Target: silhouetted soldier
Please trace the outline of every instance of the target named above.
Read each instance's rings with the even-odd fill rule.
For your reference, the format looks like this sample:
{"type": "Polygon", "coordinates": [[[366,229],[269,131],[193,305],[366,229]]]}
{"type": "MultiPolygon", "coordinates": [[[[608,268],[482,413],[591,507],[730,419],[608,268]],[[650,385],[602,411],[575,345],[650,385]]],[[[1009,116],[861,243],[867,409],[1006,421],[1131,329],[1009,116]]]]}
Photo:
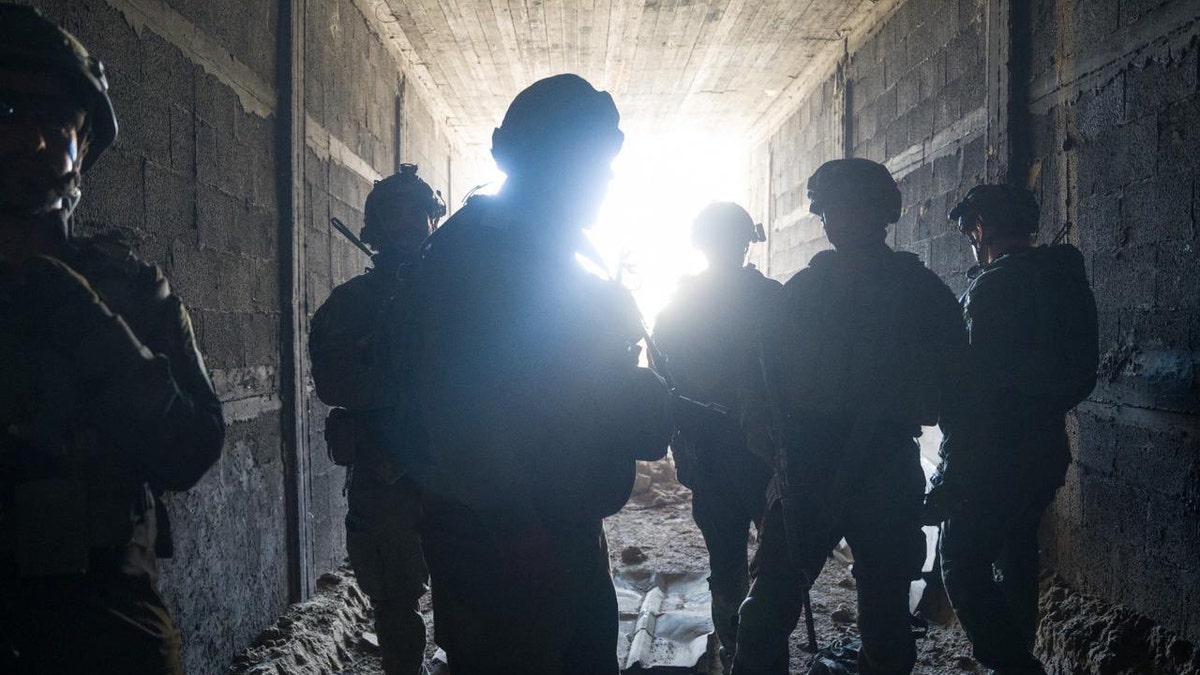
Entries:
{"type": "MultiPolygon", "coordinates": [[[[862,647],[859,657],[860,672],[869,675],[909,673],[916,659],[908,612],[909,581],[918,577],[926,551],[919,520],[924,483],[916,441],[921,425],[936,424],[965,343],[958,307],[950,290],[911,253],[895,252],[885,244],[887,224],[899,219],[901,200],[899,190],[884,166],[864,159],[845,159],[824,163],[807,182],[812,212],[820,216],[834,250],[821,252],[785,285],[781,302],[763,332],[763,362],[781,452],[776,481],[756,559],[757,576],[741,609],[735,675],[788,672],[788,639],[799,618],[805,589],[818,575],[829,553],[843,536],[853,551],[862,647]]],[[[748,420],[762,418],[749,401],[748,420]]],[[[750,429],[752,440],[763,435],[750,429]]]]}
{"type": "Polygon", "coordinates": [[[416,165],[402,165],[400,172],[376,183],[366,201],[361,241],[375,251],[369,271],[335,288],[313,317],[310,338],[314,385],[321,400],[335,408],[327,421],[326,436],[331,458],[340,465],[349,466],[346,532],[350,561],[361,587],[371,599],[385,672],[390,675],[422,671],[427,632],[418,606],[428,578],[420,540],[421,496],[418,477],[427,458],[428,442],[418,417],[413,383],[405,369],[406,315],[411,289],[406,281],[421,245],[446,208],[428,184],[418,177],[416,165]]]}
{"type": "Polygon", "coordinates": [[[218,458],[224,435],[223,415],[195,343],[189,316],[158,268],[141,262],[116,243],[70,236],[70,215],[80,198],[81,176],[115,139],[117,127],[102,67],[76,39],[30,8],[0,4],[0,315],[0,599],[0,671],[20,673],[181,673],[180,634],[157,591],[156,554],[169,555],[170,544],[161,492],[188,490],[218,458]]]}
{"type": "Polygon", "coordinates": [[[943,577],[951,602],[980,662],[1003,675],[1045,673],[1032,653],[1038,618],[1038,562],[1037,530],[1042,513],[1052,501],[1071,460],[1063,415],[1088,396],[1095,384],[1098,355],[1096,309],[1080,252],[1071,245],[1032,246],[1039,224],[1039,207],[1030,191],[1007,185],[980,185],[972,189],[949,215],[969,238],[978,262],[961,302],[969,334],[969,406],[952,426],[964,432],[950,434],[942,446],[942,462],[927,501],[927,521],[945,520],[941,545],[943,577]]]}
{"type": "Polygon", "coordinates": [[[749,451],[739,423],[737,392],[744,381],[761,374],[755,347],[766,309],[782,288],[778,282],[766,278],[753,266],[744,263],[751,242],[762,240],[754,222],[743,208],[731,202],[713,203],[701,211],[694,224],[693,241],[710,263],[706,272],[684,280],[674,299],[656,321],[655,338],[680,393],[698,402],[715,403],[730,411],[724,416],[695,405],[675,406],[676,434],[672,446],[680,480],[693,491],[693,515],[709,550],[713,621],[721,644],[721,659],[727,668],[735,652],[738,610],[748,591],[747,540],[751,523],[761,529],[766,489],[771,477],[771,457],[759,458],[749,451]]]}
{"type": "Polygon", "coordinates": [[[616,673],[617,613],[600,519],[621,509],[632,488],[635,458],[657,458],[665,454],[669,434],[666,387],[652,372],[636,367],[641,326],[631,296],[616,283],[588,273],[577,257],[590,255],[583,229],[591,224],[602,201],[623,136],[612,99],[575,75],[560,75],[534,83],[515,98],[493,137],[493,156],[508,178],[498,196],[474,198],[430,238],[420,265],[419,306],[423,343],[421,403],[429,432],[435,472],[430,476],[425,551],[430,568],[438,644],[447,650],[454,675],[481,673],[616,673]]]}

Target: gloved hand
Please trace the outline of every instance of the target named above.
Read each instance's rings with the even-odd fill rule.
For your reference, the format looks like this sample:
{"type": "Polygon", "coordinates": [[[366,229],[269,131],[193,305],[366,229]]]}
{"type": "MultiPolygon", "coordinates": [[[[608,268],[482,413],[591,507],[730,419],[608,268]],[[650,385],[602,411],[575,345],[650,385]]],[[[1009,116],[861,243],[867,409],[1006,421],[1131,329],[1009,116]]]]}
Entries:
{"type": "Polygon", "coordinates": [[[936,526],[949,519],[966,499],[956,484],[945,482],[938,473],[934,478],[934,484],[930,491],[926,494],[921,511],[921,524],[927,526],[936,526]]]}

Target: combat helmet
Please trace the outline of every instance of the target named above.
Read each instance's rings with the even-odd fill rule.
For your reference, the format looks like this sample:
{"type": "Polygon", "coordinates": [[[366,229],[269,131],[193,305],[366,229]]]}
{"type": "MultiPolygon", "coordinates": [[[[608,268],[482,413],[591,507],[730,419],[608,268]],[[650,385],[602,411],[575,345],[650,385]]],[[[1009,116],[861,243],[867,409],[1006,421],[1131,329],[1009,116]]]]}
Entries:
{"type": "Polygon", "coordinates": [[[511,103],[499,127],[494,131],[492,152],[500,168],[507,173],[548,157],[591,155],[608,155],[614,158],[623,145],[624,135],[619,128],[620,115],[610,94],[597,90],[586,80],[575,74],[561,74],[537,81],[519,93],[511,103]]]}
{"type": "Polygon", "coordinates": [[[386,221],[388,212],[403,203],[416,203],[434,224],[445,215],[448,209],[439,192],[435,190],[417,175],[418,164],[401,164],[400,171],[375,183],[364,204],[364,225],[360,234],[362,240],[374,248],[379,248],[379,243],[382,239],[382,228],[386,221]]]}
{"type": "Polygon", "coordinates": [[[886,167],[876,162],[862,158],[849,158],[829,161],[821,165],[807,181],[807,195],[810,202],[810,213],[822,215],[828,206],[836,204],[862,204],[872,207],[884,225],[899,220],[901,208],[901,196],[898,186],[886,167]]]}
{"type": "Polygon", "coordinates": [[[105,149],[115,141],[118,129],[117,121],[108,92],[109,88],[103,64],[96,58],[71,34],[47,19],[36,8],[0,2],[0,67],[16,70],[35,72],[52,72],[65,78],[76,95],[80,97],[86,112],[85,129],[88,151],[83,160],[81,171],[85,171],[92,166],[105,149]]]}
{"type": "Polygon", "coordinates": [[[949,220],[958,222],[958,230],[966,235],[974,228],[977,218],[982,217],[997,231],[1009,235],[1033,237],[1039,230],[1040,208],[1033,193],[1027,189],[1007,184],[985,184],[973,187],[948,215],[949,220]]]}
{"type": "Polygon", "coordinates": [[[739,246],[767,240],[762,225],[755,223],[748,212],[741,206],[733,202],[712,202],[700,211],[693,224],[692,235],[694,244],[701,249],[715,245],[735,245],[739,246]]]}

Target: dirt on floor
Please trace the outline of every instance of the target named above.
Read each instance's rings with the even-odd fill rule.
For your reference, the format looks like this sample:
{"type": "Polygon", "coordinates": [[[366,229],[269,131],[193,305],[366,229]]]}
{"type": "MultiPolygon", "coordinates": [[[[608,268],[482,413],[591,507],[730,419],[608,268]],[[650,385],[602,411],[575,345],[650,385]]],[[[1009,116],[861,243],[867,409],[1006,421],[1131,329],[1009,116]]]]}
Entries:
{"type": "MultiPolygon", "coordinates": [[[[344,675],[377,675],[382,673],[369,604],[355,583],[352,571],[345,569],[322,576],[315,599],[292,607],[278,623],[264,632],[255,645],[238,657],[230,675],[306,675],[310,673],[338,673],[344,675]]],[[[604,521],[613,571],[707,572],[707,554],[703,540],[691,516],[691,493],[677,482],[669,459],[657,463],[641,465],[634,496],[623,510],[604,521]]],[[[831,558],[811,592],[818,637],[822,645],[856,639],[854,581],[847,566],[831,558]]],[[[918,645],[917,675],[956,675],[986,672],[970,656],[970,646],[957,626],[948,628],[932,627],[918,645]]],[[[791,673],[806,673],[810,655],[803,650],[806,640],[802,623],[791,637],[791,673]]],[[[428,595],[421,601],[431,641],[426,655],[433,661],[432,616],[428,595]]],[[[720,673],[715,658],[709,673],[720,673]]],[[[752,533],[749,544],[751,551],[756,544],[752,533]]]]}

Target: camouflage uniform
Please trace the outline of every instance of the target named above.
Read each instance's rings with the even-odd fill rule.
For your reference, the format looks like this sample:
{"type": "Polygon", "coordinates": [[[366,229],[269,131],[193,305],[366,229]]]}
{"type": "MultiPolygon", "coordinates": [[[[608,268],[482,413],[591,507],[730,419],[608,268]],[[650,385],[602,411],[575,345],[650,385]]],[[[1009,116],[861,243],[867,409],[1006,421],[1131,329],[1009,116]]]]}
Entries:
{"type": "Polygon", "coordinates": [[[218,457],[225,433],[221,410],[196,346],[189,315],[157,267],[139,262],[126,249],[101,241],[76,239],[64,245],[61,260],[32,279],[10,278],[3,285],[5,324],[1,361],[8,370],[3,417],[10,430],[3,436],[0,477],[0,621],[0,664],[16,652],[10,673],[182,673],[179,632],[156,589],[156,555],[171,555],[167,513],[159,498],[163,491],[183,491],[194,485],[218,457]],[[41,569],[27,559],[30,524],[23,502],[40,505],[37,522],[32,523],[35,540],[50,546],[44,562],[61,566],[86,551],[85,570],[41,569]],[[96,329],[83,339],[93,347],[70,346],[68,335],[94,314],[106,316],[109,327],[122,320],[129,330],[96,329]],[[12,430],[23,425],[36,428],[51,417],[55,442],[33,440],[12,430]],[[122,354],[134,356],[123,370],[104,373],[122,354]]]}
{"type": "Polygon", "coordinates": [[[724,658],[731,659],[736,646],[737,611],[749,588],[750,575],[747,563],[747,540],[751,523],[761,531],[767,486],[773,473],[767,460],[750,453],[737,419],[737,391],[742,382],[760,372],[754,348],[768,306],[782,286],[749,266],[720,274],[712,270],[685,281],[672,303],[659,315],[654,336],[681,393],[696,400],[721,404],[733,411],[728,417],[685,406],[677,406],[675,413],[677,433],[671,444],[680,480],[693,491],[693,516],[708,546],[713,618],[724,658]]]}
{"type": "Polygon", "coordinates": [[[347,550],[359,584],[371,599],[386,673],[417,673],[422,668],[427,632],[419,608],[428,577],[420,543],[421,493],[416,474],[427,450],[426,439],[396,367],[396,357],[387,338],[401,299],[406,262],[401,256],[377,254],[369,271],[337,287],[313,317],[310,338],[314,382],[322,402],[348,409],[354,429],[356,456],[348,476],[347,550]]]}
{"type": "Polygon", "coordinates": [[[642,334],[631,296],[618,285],[590,274],[574,258],[583,240],[555,241],[525,212],[503,202],[503,198],[475,197],[431,237],[419,268],[419,309],[423,347],[420,400],[431,442],[432,469],[427,484],[426,552],[431,574],[436,640],[447,652],[455,675],[521,672],[543,674],[616,673],[617,612],[601,519],[621,509],[632,489],[635,458],[661,458],[668,440],[665,388],[649,371],[637,368],[637,352],[630,349],[642,334]]]}
{"type": "Polygon", "coordinates": [[[948,595],[981,663],[1004,672],[1042,672],[1031,653],[1038,619],[1038,561],[1037,530],[1043,511],[1052,501],[1071,460],[1063,414],[1083,399],[1094,385],[1097,354],[1095,306],[1080,253],[1069,245],[1015,249],[977,270],[961,301],[970,336],[971,404],[957,424],[965,433],[949,436],[942,449],[943,461],[934,488],[954,494],[956,503],[943,526],[942,571],[948,595]],[[1063,362],[1078,361],[1077,377],[1064,372],[1063,362]]]}
{"type": "MultiPolygon", "coordinates": [[[[756,557],[757,576],[741,609],[735,675],[784,674],[788,672],[788,640],[801,614],[804,585],[817,578],[832,548],[844,537],[853,551],[862,647],[858,666],[864,675],[902,675],[911,671],[916,657],[908,613],[909,582],[919,576],[926,548],[919,520],[925,482],[916,441],[921,426],[937,423],[946,399],[950,397],[966,340],[954,295],[914,254],[894,251],[885,244],[886,224],[899,217],[900,193],[884,167],[860,158],[827,163],[808,181],[813,213],[824,214],[826,231],[838,249],[819,253],[787,283],[763,331],[763,371],[768,380],[764,397],[775,402],[772,416],[786,453],[786,481],[773,486],[779,499],[771,499],[756,557]],[[857,224],[829,218],[834,207],[861,208],[873,212],[857,224]],[[793,515],[799,525],[790,533],[784,524],[793,515]]],[[[756,412],[756,391],[746,392],[749,421],[768,416],[756,412]]]]}

